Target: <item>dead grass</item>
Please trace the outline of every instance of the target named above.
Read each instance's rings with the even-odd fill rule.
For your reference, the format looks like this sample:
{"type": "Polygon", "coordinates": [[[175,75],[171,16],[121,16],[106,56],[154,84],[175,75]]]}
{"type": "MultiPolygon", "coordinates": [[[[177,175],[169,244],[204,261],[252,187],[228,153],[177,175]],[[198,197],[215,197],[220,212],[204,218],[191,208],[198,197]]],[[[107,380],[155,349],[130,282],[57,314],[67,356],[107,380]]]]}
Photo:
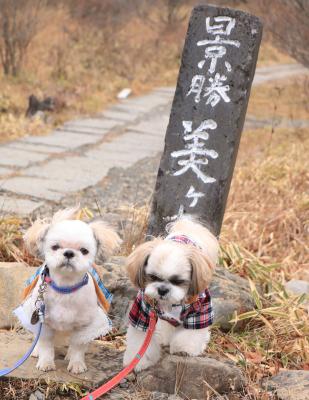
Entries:
{"type": "Polygon", "coordinates": [[[284,118],[293,120],[298,119],[309,120],[309,105],[308,101],[309,91],[309,74],[305,74],[296,77],[280,80],[276,82],[263,85],[253,86],[252,89],[248,109],[248,113],[262,119],[279,120],[277,119],[284,118]]]}
{"type": "MultiPolygon", "coordinates": [[[[60,6],[46,8],[42,14],[41,29],[30,46],[22,74],[17,78],[7,78],[0,75],[0,142],[11,140],[27,135],[45,134],[65,121],[80,115],[92,115],[102,110],[116,101],[116,94],[125,87],[131,87],[134,96],[158,86],[175,85],[179,66],[182,43],[178,38],[185,37],[187,21],[181,22],[173,32],[161,31],[137,18],[132,18],[120,29],[116,32],[111,28],[110,35],[89,24],[81,25],[79,20],[72,17],[65,3],[60,6]],[[55,112],[51,113],[47,124],[40,121],[30,121],[24,118],[30,93],[42,98],[51,96],[56,98],[60,105],[55,112]]],[[[270,43],[262,43],[259,60],[259,66],[277,63],[293,62],[290,58],[276,49],[270,43]]]]}

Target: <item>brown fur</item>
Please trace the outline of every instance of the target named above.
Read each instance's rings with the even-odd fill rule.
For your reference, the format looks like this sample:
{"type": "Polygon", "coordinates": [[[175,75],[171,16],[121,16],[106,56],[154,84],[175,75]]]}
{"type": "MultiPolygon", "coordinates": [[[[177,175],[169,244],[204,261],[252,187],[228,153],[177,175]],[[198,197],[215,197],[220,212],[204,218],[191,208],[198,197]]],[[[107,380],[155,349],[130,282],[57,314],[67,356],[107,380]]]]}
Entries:
{"type": "Polygon", "coordinates": [[[127,259],[126,264],[127,271],[130,279],[134,286],[143,289],[145,288],[145,276],[144,269],[146,261],[152,251],[157,245],[163,241],[160,237],[151,241],[146,242],[140,245],[131,253],[127,259]]]}
{"type": "Polygon", "coordinates": [[[98,243],[98,252],[97,257],[100,259],[105,259],[112,255],[115,251],[121,245],[121,240],[117,233],[111,228],[103,221],[98,220],[91,223],[89,225],[93,231],[96,239],[98,243]]]}
{"type": "Polygon", "coordinates": [[[199,249],[193,246],[189,246],[191,247],[189,254],[189,258],[192,268],[192,276],[191,283],[188,294],[191,296],[195,296],[205,290],[210,284],[215,266],[210,260],[208,256],[204,252],[199,249]]]}

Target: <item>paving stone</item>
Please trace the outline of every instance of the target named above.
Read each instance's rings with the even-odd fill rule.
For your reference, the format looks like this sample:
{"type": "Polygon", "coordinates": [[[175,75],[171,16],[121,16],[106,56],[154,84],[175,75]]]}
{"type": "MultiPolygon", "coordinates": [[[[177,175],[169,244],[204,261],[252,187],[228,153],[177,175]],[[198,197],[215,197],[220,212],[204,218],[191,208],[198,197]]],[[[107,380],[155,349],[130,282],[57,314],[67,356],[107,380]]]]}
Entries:
{"type": "Polygon", "coordinates": [[[15,149],[5,146],[0,146],[0,164],[6,166],[6,165],[16,167],[26,167],[31,164],[37,162],[42,161],[48,158],[48,155],[40,153],[27,151],[26,149],[24,150],[15,149]]]}
{"type": "Polygon", "coordinates": [[[41,202],[37,202],[27,199],[14,198],[14,197],[7,195],[8,196],[2,195],[0,193],[0,214],[12,214],[28,216],[38,208],[44,204],[41,202]]]}
{"type": "Polygon", "coordinates": [[[48,136],[44,136],[28,137],[21,140],[30,143],[47,145],[58,146],[64,148],[68,150],[71,149],[75,149],[79,147],[84,145],[93,144],[99,141],[98,137],[93,135],[79,134],[72,134],[67,131],[58,132],[60,131],[56,131],[48,136]]]}
{"type": "Polygon", "coordinates": [[[102,113],[99,114],[101,118],[104,118],[118,120],[122,125],[126,123],[127,122],[132,122],[138,118],[138,114],[128,113],[120,111],[113,110],[109,109],[111,110],[107,110],[102,113]]]}
{"type": "Polygon", "coordinates": [[[37,152],[41,153],[54,154],[58,154],[64,152],[65,150],[63,147],[47,145],[36,144],[28,143],[24,141],[16,141],[8,144],[7,146],[11,148],[14,148],[26,151],[37,152]]]}
{"type": "Polygon", "coordinates": [[[10,191],[15,193],[25,195],[53,201],[58,201],[64,196],[57,191],[57,187],[55,184],[54,188],[50,188],[50,183],[45,179],[30,177],[18,176],[20,177],[13,177],[4,181],[0,181],[0,189],[10,191]]]}
{"type": "Polygon", "coordinates": [[[163,136],[164,138],[169,118],[167,114],[163,114],[163,115],[153,117],[150,119],[144,119],[140,122],[131,127],[128,128],[128,130],[133,130],[136,132],[145,132],[163,136]]]}
{"type": "MultiPolygon", "coordinates": [[[[5,263],[1,262],[0,265],[0,329],[5,329],[13,327],[16,322],[16,320],[12,312],[20,303],[25,281],[29,278],[34,271],[32,268],[27,267],[21,263],[5,263]]],[[[1,351],[1,368],[3,367],[2,360],[3,351],[1,351]]]]}
{"type": "Polygon", "coordinates": [[[64,193],[63,194],[81,190],[87,187],[94,185],[104,177],[108,171],[109,166],[102,157],[98,159],[96,158],[84,156],[72,156],[70,159],[70,164],[68,165],[67,159],[56,159],[51,161],[42,168],[38,167],[29,168],[27,171],[27,175],[45,179],[44,185],[52,191],[55,187],[58,192],[64,193]]]}
{"type": "Polygon", "coordinates": [[[89,135],[96,135],[102,137],[109,131],[105,128],[95,128],[80,126],[76,125],[76,126],[68,124],[60,128],[58,131],[67,132],[67,131],[72,134],[81,133],[89,135]]]}
{"type": "Polygon", "coordinates": [[[4,176],[9,174],[13,172],[15,170],[8,168],[4,167],[0,167],[0,176],[4,176]]]}
{"type": "MultiPolygon", "coordinates": [[[[37,360],[31,357],[19,368],[8,376],[21,379],[29,379],[33,380],[40,379],[52,381],[60,383],[76,383],[87,388],[92,388],[98,386],[112,378],[118,372],[122,369],[122,353],[106,345],[104,347],[104,342],[94,341],[89,346],[85,357],[88,371],[78,375],[71,374],[67,370],[68,361],[64,360],[67,349],[66,347],[56,347],[56,358],[55,356],[56,371],[53,371],[45,373],[36,369],[37,360]]],[[[22,331],[18,334],[11,332],[0,332],[0,342],[1,368],[12,366],[30,347],[32,340],[32,336],[22,331]]]]}
{"type": "Polygon", "coordinates": [[[94,118],[87,118],[83,119],[79,119],[70,121],[68,123],[64,124],[64,126],[77,127],[84,127],[89,128],[102,129],[104,130],[113,128],[120,124],[119,121],[110,119],[94,118]]]}
{"type": "Polygon", "coordinates": [[[168,99],[164,96],[160,95],[159,93],[153,92],[152,93],[147,95],[134,98],[122,101],[117,107],[122,107],[125,109],[131,109],[145,112],[149,112],[153,109],[157,107],[166,105],[168,103],[168,99]]]}

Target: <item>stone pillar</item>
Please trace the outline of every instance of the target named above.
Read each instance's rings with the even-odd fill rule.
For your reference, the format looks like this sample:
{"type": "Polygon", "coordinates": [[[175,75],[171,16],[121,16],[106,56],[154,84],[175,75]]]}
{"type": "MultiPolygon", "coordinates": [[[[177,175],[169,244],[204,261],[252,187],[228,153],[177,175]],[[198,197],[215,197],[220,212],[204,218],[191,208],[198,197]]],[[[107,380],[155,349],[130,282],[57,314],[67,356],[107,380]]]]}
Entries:
{"type": "Polygon", "coordinates": [[[178,80],[165,140],[165,146],[159,167],[149,226],[148,234],[157,235],[164,232],[166,224],[181,215],[187,213],[199,216],[215,235],[219,235],[244,122],[262,34],[262,25],[258,18],[241,11],[211,6],[198,6],[193,9],[186,38],[178,80]]]}

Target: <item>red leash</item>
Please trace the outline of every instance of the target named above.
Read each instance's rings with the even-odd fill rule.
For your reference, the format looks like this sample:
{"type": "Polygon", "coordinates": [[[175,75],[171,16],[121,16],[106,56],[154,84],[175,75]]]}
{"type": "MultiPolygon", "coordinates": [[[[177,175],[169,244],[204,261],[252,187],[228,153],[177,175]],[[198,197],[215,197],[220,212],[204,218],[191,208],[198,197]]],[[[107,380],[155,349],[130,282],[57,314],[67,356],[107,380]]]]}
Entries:
{"type": "Polygon", "coordinates": [[[81,400],[94,400],[105,394],[121,382],[121,380],[125,378],[135,367],[139,362],[143,356],[147,349],[149,345],[154,332],[157,320],[156,314],[152,309],[150,312],[150,321],[145,340],[142,346],[130,364],[121,371],[114,377],[109,381],[91,393],[82,398],[81,400]]]}

